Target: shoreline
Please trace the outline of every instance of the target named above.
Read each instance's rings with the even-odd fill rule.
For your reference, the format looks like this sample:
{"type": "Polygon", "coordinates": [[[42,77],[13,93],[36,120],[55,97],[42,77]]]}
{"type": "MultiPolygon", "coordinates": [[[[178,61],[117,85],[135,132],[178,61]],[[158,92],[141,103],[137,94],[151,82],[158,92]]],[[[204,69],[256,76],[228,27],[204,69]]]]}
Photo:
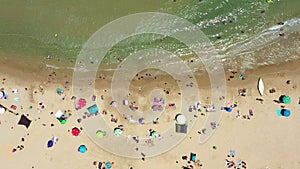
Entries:
{"type": "MultiPolygon", "coordinates": [[[[0,61],[0,72],[2,72],[8,76],[12,76],[16,78],[26,80],[32,76],[36,81],[41,81],[41,80],[45,81],[45,77],[47,77],[50,73],[55,72],[61,72],[64,76],[73,77],[73,70],[70,62],[68,66],[70,69],[57,69],[49,67],[45,67],[45,66],[49,60],[45,59],[39,60],[39,61],[35,59],[31,60],[22,61],[13,59],[14,60],[6,59],[1,58],[0,61]],[[33,63],[35,66],[32,66],[33,63]],[[38,68],[36,65],[39,65],[38,68]]],[[[238,74],[243,74],[247,75],[248,74],[257,78],[262,72],[264,75],[282,71],[289,72],[300,70],[300,59],[296,60],[274,65],[267,65],[259,66],[255,69],[239,70],[232,69],[228,70],[224,70],[225,72],[225,77],[228,81],[230,75],[232,71],[237,71],[238,74]]],[[[197,72],[193,72],[196,78],[199,85],[206,88],[210,85],[209,77],[206,71],[201,73],[197,72]]],[[[111,71],[107,71],[99,70],[98,71],[95,78],[96,81],[102,78],[98,77],[108,77],[110,80],[114,73],[113,69],[111,71]]],[[[65,65],[65,63],[52,61],[54,64],[65,65]]],[[[158,76],[165,76],[162,74],[158,74],[158,76]]]]}

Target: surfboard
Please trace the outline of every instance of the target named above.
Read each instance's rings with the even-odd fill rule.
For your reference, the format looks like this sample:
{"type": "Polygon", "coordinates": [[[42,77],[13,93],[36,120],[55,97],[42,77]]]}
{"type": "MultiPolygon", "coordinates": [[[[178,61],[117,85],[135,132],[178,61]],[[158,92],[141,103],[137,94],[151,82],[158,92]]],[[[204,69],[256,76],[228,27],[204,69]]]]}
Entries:
{"type": "Polygon", "coordinates": [[[264,84],[262,78],[259,78],[258,83],[258,90],[261,96],[263,96],[264,90],[264,84]]]}

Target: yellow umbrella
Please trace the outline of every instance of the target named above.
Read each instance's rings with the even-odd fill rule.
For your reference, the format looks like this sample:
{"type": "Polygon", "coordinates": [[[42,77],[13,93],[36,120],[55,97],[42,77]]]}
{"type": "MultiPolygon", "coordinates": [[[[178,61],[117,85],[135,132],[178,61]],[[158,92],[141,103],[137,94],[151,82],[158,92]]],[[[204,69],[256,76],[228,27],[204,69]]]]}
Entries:
{"type": "Polygon", "coordinates": [[[104,137],[106,133],[104,131],[98,130],[96,133],[97,137],[101,139],[102,138],[104,137]]]}

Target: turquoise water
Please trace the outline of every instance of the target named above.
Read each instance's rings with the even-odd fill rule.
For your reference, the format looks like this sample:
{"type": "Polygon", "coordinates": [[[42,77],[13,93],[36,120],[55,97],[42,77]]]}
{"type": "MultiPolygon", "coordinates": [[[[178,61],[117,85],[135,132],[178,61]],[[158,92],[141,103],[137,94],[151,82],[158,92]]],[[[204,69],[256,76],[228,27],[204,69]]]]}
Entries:
{"type": "MultiPolygon", "coordinates": [[[[256,44],[251,46],[248,50],[252,50],[281,40],[275,37],[281,31],[277,29],[256,42],[258,37],[276,26],[278,22],[283,22],[288,23],[286,34],[293,34],[299,30],[293,30],[288,27],[294,23],[295,28],[299,26],[300,10],[300,1],[296,0],[275,0],[269,4],[262,0],[201,0],[189,0],[176,2],[160,0],[153,1],[149,0],[140,1],[136,0],[128,0],[125,2],[121,2],[113,0],[67,1],[48,0],[42,1],[28,0],[24,1],[18,0],[14,1],[6,0],[0,0],[0,54],[7,56],[13,56],[25,57],[44,58],[50,55],[57,59],[64,61],[75,60],[84,44],[92,34],[104,25],[120,17],[133,13],[154,11],[170,13],[184,18],[195,24],[197,24],[224,56],[224,61],[230,60],[241,52],[238,48],[247,48],[249,43],[256,44]]],[[[164,38],[164,45],[161,44],[162,36],[156,35],[146,35],[130,38],[120,43],[106,56],[105,63],[117,63],[117,57],[125,58],[130,53],[142,49],[156,47],[161,47],[182,56],[192,57],[189,50],[184,45],[173,39],[169,38],[164,38]]],[[[297,50],[298,39],[292,39],[288,42],[291,43],[290,50],[297,50]]],[[[252,67],[256,65],[257,60],[263,60],[264,58],[255,59],[246,59],[252,67]]],[[[276,63],[277,56],[272,55],[272,63],[276,63]]],[[[267,60],[271,58],[265,58],[267,60]]]]}

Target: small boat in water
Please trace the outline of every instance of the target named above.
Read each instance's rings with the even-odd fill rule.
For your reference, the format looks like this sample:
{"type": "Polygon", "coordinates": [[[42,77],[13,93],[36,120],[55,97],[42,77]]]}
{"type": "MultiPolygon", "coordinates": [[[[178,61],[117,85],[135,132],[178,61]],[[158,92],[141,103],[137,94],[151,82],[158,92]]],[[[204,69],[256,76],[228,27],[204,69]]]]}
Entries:
{"type": "Polygon", "coordinates": [[[259,78],[258,83],[258,90],[261,96],[263,96],[264,90],[264,84],[262,78],[259,78]]]}

